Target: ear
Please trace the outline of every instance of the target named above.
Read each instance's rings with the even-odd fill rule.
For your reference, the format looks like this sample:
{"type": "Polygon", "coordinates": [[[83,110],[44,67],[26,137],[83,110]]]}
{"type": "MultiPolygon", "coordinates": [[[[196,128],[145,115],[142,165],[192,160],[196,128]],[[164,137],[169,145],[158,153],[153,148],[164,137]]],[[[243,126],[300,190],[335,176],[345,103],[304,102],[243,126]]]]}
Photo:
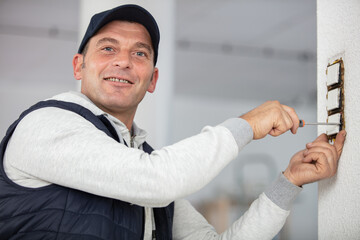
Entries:
{"type": "Polygon", "coordinates": [[[83,60],[83,55],[81,54],[75,54],[73,58],[73,62],[72,60],[74,75],[75,79],[80,80],[82,79],[81,68],[82,70],[83,60]]]}
{"type": "Polygon", "coordinates": [[[148,87],[147,91],[151,93],[153,93],[155,91],[157,80],[158,80],[159,72],[158,68],[155,67],[154,70],[152,77],[152,78],[148,87]]]}

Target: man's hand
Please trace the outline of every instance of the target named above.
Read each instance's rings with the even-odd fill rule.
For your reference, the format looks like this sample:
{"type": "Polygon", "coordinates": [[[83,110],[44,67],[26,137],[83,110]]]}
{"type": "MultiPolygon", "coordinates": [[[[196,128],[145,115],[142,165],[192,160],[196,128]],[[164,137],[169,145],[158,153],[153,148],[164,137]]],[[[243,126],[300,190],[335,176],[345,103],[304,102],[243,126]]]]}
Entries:
{"type": "Polygon", "coordinates": [[[299,126],[299,119],[293,108],[281,104],[277,101],[268,101],[240,117],[247,121],[253,129],[253,139],[260,139],[264,137],[268,134],[273,136],[277,136],[291,129],[291,131],[294,135],[296,133],[299,126]]]}
{"type": "Polygon", "coordinates": [[[342,152],[346,134],[346,130],[342,130],[337,134],[336,139],[334,145],[329,144],[327,138],[325,134],[320,135],[315,141],[306,145],[306,149],[299,152],[294,155],[291,160],[287,168],[284,173],[285,177],[291,182],[296,185],[299,186],[316,181],[334,176],[337,171],[338,161],[342,152]]]}

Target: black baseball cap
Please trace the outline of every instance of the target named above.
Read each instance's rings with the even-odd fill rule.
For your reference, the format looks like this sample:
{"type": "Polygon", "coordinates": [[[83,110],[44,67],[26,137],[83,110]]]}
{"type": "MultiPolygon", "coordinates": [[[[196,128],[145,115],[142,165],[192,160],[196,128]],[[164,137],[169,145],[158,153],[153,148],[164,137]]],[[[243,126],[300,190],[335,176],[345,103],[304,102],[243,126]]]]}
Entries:
{"type": "Polygon", "coordinates": [[[96,34],[98,30],[108,23],[115,20],[124,20],[126,21],[140,23],[146,28],[150,35],[154,52],[154,66],[157,62],[159,39],[160,41],[160,34],[158,26],[154,18],[148,11],[141,7],[137,5],[131,4],[122,5],[112,9],[95,14],[91,19],[88,27],[77,52],[81,54],[83,50],[90,38],[96,34]]]}

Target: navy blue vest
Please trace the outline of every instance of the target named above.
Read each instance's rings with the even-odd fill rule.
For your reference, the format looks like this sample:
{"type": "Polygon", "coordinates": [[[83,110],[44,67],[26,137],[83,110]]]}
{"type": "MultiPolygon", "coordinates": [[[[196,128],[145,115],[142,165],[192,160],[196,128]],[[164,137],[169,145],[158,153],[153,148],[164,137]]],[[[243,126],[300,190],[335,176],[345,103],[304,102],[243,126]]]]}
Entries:
{"type": "MultiPolygon", "coordinates": [[[[118,200],[98,196],[77,190],[64,187],[54,184],[39,188],[28,188],[17,185],[6,176],[3,166],[3,158],[8,142],[18,123],[29,113],[37,109],[45,107],[57,107],[75,112],[94,124],[94,126],[119,142],[119,138],[111,124],[104,116],[97,116],[87,109],[77,104],[52,100],[37,103],[20,115],[19,119],[10,126],[0,145],[0,240],[10,239],[14,240],[18,239],[27,240],[47,239],[82,240],[143,239],[144,229],[144,208],[139,206],[118,200]]],[[[174,209],[174,202],[163,208],[154,208],[154,213],[156,229],[156,239],[172,239],[172,229],[174,209]]],[[[145,142],[142,149],[150,154],[153,149],[145,142]]]]}

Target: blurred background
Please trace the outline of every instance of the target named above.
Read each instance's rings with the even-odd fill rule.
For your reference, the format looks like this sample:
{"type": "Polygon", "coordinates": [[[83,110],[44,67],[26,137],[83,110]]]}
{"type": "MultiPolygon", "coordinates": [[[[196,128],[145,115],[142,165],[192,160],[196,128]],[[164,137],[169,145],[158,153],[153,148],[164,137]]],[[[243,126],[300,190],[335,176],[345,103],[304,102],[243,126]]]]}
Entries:
{"type": "MultiPolygon", "coordinates": [[[[174,0],[172,6],[173,36],[172,40],[174,65],[171,73],[172,83],[167,92],[169,97],[164,99],[169,106],[166,113],[168,120],[166,127],[164,140],[157,147],[170,144],[198,133],[204,126],[218,124],[230,117],[236,117],[268,100],[277,100],[294,108],[304,121],[316,121],[316,0],[297,1],[293,0],[254,0],[250,1],[234,0],[174,0]]],[[[79,30],[82,2],[71,0],[0,0],[0,105],[1,109],[0,122],[0,135],[4,135],[7,128],[18,116],[24,110],[36,102],[65,91],[78,89],[78,82],[74,80],[72,72],[72,57],[77,51],[79,38],[84,30],[79,30]]],[[[292,155],[304,148],[306,143],[316,138],[317,128],[309,126],[299,130],[296,135],[288,133],[276,138],[269,136],[261,140],[252,142],[241,151],[237,159],[222,171],[220,175],[202,190],[188,198],[199,211],[221,232],[244,213],[251,203],[286,167],[292,155]]],[[[295,203],[285,226],[275,239],[317,239],[317,184],[306,185],[295,203]]],[[[163,37],[160,44],[160,55],[168,50],[162,48],[167,42],[163,37]]],[[[170,80],[161,78],[163,64],[160,59],[160,84],[170,80]]]]}

